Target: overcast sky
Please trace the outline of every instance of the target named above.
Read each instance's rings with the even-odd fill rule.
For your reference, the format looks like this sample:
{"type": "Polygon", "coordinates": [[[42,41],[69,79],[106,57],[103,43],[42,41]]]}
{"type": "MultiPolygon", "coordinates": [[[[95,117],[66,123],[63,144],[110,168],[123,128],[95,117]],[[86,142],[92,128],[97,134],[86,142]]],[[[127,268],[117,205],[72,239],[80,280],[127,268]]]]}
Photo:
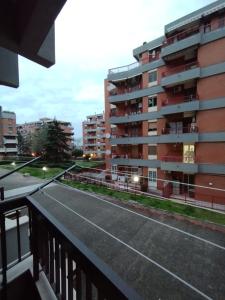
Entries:
{"type": "Polygon", "coordinates": [[[209,0],[116,0],[112,1],[104,0],[68,0],[56,22],[56,65],[47,69],[20,57],[20,87],[16,89],[0,86],[0,104],[4,110],[14,111],[17,116],[17,123],[29,122],[44,117],[56,118],[62,120],[70,121],[74,125],[75,138],[81,137],[81,123],[87,115],[104,111],[104,82],[109,68],[125,65],[135,61],[132,55],[133,49],[162,35],[164,31],[164,25],[215,1],[209,0]]]}

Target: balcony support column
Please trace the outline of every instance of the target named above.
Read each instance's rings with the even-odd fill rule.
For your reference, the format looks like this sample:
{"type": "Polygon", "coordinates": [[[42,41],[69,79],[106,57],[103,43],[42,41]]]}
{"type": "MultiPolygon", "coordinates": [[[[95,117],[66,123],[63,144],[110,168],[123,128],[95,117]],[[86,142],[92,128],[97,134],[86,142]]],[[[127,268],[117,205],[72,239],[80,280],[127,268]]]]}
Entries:
{"type": "MultiPolygon", "coordinates": [[[[1,247],[2,271],[2,289],[3,295],[7,296],[6,295],[7,281],[7,251],[6,234],[5,221],[5,217],[4,213],[0,213],[0,219],[1,241],[1,247]]],[[[3,297],[4,300],[4,296],[3,297]]]]}
{"type": "Polygon", "coordinates": [[[32,232],[31,241],[32,245],[33,263],[33,276],[35,281],[38,281],[39,279],[39,258],[38,241],[38,222],[36,214],[32,212],[32,232]]]}

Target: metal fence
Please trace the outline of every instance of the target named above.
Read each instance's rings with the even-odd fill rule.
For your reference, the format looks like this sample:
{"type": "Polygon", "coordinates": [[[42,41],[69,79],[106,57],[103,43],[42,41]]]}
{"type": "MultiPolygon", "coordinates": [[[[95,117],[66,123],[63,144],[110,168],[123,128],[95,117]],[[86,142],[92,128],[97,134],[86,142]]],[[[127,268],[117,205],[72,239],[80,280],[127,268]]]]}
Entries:
{"type": "Polygon", "coordinates": [[[133,178],[135,173],[107,170],[104,171],[96,168],[82,168],[77,173],[70,172],[65,174],[64,178],[87,183],[93,183],[96,185],[105,186],[110,188],[127,192],[133,192],[137,194],[141,194],[154,197],[162,200],[169,199],[174,201],[217,210],[225,211],[225,187],[213,187],[213,185],[210,181],[207,186],[188,183],[177,180],[168,180],[155,177],[150,182],[150,178],[139,174],[136,174],[138,177],[138,182],[134,182],[133,178]]]}

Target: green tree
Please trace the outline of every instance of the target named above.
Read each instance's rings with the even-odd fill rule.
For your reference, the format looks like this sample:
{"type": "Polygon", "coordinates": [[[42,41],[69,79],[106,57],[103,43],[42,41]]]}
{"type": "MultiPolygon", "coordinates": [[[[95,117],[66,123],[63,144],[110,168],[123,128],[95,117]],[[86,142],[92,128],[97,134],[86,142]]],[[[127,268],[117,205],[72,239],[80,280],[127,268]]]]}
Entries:
{"type": "Polygon", "coordinates": [[[45,152],[45,147],[47,143],[48,126],[46,125],[44,125],[36,131],[37,132],[33,134],[31,139],[32,141],[32,152],[33,152],[37,155],[43,155],[45,152]]]}
{"type": "Polygon", "coordinates": [[[70,134],[68,134],[61,128],[59,123],[55,120],[50,124],[48,125],[47,134],[47,141],[45,145],[45,156],[46,160],[53,162],[61,162],[69,159],[70,157],[70,148],[68,145],[68,141],[70,138],[70,134]]]}
{"type": "Polygon", "coordinates": [[[83,154],[83,150],[81,149],[79,149],[75,147],[72,151],[72,155],[75,157],[81,157],[83,154]]]}
{"type": "Polygon", "coordinates": [[[22,155],[31,155],[32,150],[31,149],[31,137],[30,135],[24,136],[19,132],[21,131],[17,131],[17,135],[18,145],[17,144],[18,149],[18,153],[22,155]]]}

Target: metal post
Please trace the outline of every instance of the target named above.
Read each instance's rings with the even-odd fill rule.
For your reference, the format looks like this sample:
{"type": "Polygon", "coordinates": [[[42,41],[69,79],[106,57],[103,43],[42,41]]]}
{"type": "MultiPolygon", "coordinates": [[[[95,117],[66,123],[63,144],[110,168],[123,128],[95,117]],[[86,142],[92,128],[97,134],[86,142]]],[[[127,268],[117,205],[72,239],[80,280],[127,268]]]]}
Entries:
{"type": "Polygon", "coordinates": [[[21,244],[20,229],[19,218],[20,214],[19,210],[16,210],[16,215],[17,231],[17,242],[18,256],[18,260],[20,263],[21,259],[21,244]]]}
{"type": "Polygon", "coordinates": [[[42,157],[37,157],[33,159],[22,165],[18,167],[13,170],[12,170],[7,173],[0,176],[0,180],[18,171],[28,165],[40,159],[42,157]]]}
{"type": "Polygon", "coordinates": [[[6,234],[5,221],[5,217],[4,213],[1,213],[0,215],[0,219],[1,241],[1,250],[2,268],[2,285],[3,291],[6,291],[7,281],[7,251],[6,234]]]}
{"type": "Polygon", "coordinates": [[[1,187],[0,190],[0,198],[2,202],[4,199],[4,187],[1,187]]]}
{"type": "Polygon", "coordinates": [[[32,234],[31,239],[32,243],[33,261],[33,272],[34,280],[37,281],[39,280],[39,259],[38,242],[38,227],[37,217],[33,211],[32,212],[32,234]]]}

